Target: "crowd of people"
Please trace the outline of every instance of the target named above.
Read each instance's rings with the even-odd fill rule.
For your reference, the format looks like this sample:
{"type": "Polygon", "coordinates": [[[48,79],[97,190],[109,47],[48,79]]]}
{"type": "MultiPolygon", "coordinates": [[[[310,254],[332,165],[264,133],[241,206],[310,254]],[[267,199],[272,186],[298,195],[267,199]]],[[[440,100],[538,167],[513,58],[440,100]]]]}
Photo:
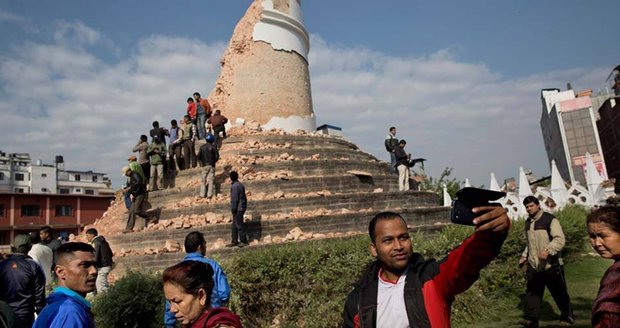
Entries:
{"type": "Polygon", "coordinates": [[[125,205],[129,211],[128,221],[123,233],[134,231],[137,216],[145,220],[144,228],[148,223],[156,223],[159,218],[159,210],[147,211],[145,205],[149,191],[161,190],[166,188],[165,177],[174,177],[178,171],[194,168],[199,165],[202,167],[200,197],[211,199],[215,193],[215,166],[219,158],[219,151],[222,141],[226,136],[225,124],[229,121],[219,110],[213,111],[211,106],[207,99],[201,97],[200,92],[195,92],[192,97],[188,97],[186,111],[180,125],[175,119],[171,120],[169,129],[161,127],[157,120],[152,123],[153,128],[149,132],[151,139],[149,144],[147,135],[141,135],[132,151],[137,152],[138,156],[134,155],[128,156],[128,165],[122,169],[122,174],[127,177],[123,188],[125,205]],[[197,140],[205,140],[196,153],[197,140]]]}
{"type": "MultiPolygon", "coordinates": [[[[475,231],[440,261],[426,259],[414,252],[407,222],[399,213],[383,212],[375,215],[369,223],[370,253],[376,260],[367,267],[347,298],[344,306],[343,327],[450,327],[451,303],[456,295],[465,291],[478,279],[480,271],[498,255],[512,225],[503,208],[494,206],[481,206],[472,210],[479,215],[474,219],[475,231]]],[[[0,263],[0,323],[8,327],[94,327],[94,318],[86,294],[106,292],[109,269],[113,266],[112,253],[105,239],[93,228],[84,232],[90,244],[78,242],[63,242],[53,238],[50,227],[44,227],[35,235],[17,235],[12,246],[14,254],[0,263]],[[56,287],[45,299],[45,285],[55,280],[56,287]]],[[[162,279],[165,304],[164,327],[174,327],[179,323],[186,327],[242,327],[241,318],[226,308],[231,296],[231,288],[224,270],[215,260],[206,257],[207,242],[202,232],[194,231],[186,235],[184,243],[186,255],[181,262],[164,270],[162,279]]],[[[565,240],[560,221],[551,214],[543,211],[536,197],[527,197],[523,202],[528,212],[524,232],[526,247],[519,261],[527,277],[525,315],[521,324],[526,327],[537,327],[544,288],[549,289],[561,312],[560,326],[571,326],[575,321],[562,265],[561,253],[565,240]]],[[[620,219],[620,207],[606,206],[591,211],[586,220],[591,246],[601,257],[615,261],[602,278],[599,293],[593,305],[591,321],[594,327],[615,327],[620,320],[620,219]]],[[[232,237],[244,242],[244,231],[236,227],[232,237]]],[[[238,213],[245,211],[239,199],[232,211],[238,213]]]]}

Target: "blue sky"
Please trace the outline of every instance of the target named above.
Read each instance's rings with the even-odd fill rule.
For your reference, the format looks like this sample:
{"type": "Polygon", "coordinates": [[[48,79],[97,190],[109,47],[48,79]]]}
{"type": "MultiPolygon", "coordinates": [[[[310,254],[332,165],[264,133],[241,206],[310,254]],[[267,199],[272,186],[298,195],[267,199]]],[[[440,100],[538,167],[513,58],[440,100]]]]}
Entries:
{"type": "MultiPolygon", "coordinates": [[[[305,24],[311,35],[310,70],[316,122],[341,126],[347,138],[382,159],[387,158],[381,144],[388,126],[396,125],[413,155],[427,158],[430,175],[438,175],[445,166],[453,167],[458,179],[470,178],[475,185],[489,185],[489,172],[495,172],[499,180],[517,175],[519,166],[533,170],[537,176],[549,175],[539,124],[541,107],[540,88],[563,87],[570,81],[576,90],[604,88],[608,72],[618,64],[619,42],[615,42],[614,23],[618,6],[616,1],[388,1],[302,1],[305,24]]],[[[219,73],[219,60],[236,24],[252,1],[103,1],[81,0],[68,1],[0,0],[0,110],[1,150],[9,152],[30,152],[33,158],[50,162],[57,153],[65,156],[68,168],[104,171],[119,185],[118,172],[137,137],[148,129],[152,120],[167,122],[183,113],[184,99],[196,89],[208,95],[219,73]]]]}

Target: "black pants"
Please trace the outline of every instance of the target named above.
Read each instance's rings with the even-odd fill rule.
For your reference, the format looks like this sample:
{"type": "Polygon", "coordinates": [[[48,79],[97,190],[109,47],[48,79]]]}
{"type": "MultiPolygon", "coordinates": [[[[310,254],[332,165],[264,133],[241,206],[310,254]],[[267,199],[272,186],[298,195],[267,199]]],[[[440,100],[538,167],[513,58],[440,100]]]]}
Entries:
{"type": "Polygon", "coordinates": [[[540,307],[544,293],[545,287],[547,287],[561,312],[560,320],[573,321],[573,311],[567,289],[563,266],[555,266],[543,272],[537,272],[530,266],[527,271],[526,308],[524,318],[531,321],[538,322],[540,314],[540,307]]]}
{"type": "Polygon", "coordinates": [[[150,175],[150,162],[146,162],[144,163],[140,163],[140,165],[142,168],[143,172],[145,176],[145,183],[144,181],[145,186],[147,186],[149,185],[150,175]]]}
{"type": "Polygon", "coordinates": [[[183,164],[181,155],[182,151],[182,145],[179,143],[175,144],[170,144],[168,150],[169,148],[169,156],[168,171],[171,172],[177,171],[177,166],[179,170],[181,170],[183,164]]]}
{"type": "Polygon", "coordinates": [[[127,223],[125,230],[131,230],[135,227],[136,215],[146,219],[147,223],[154,218],[155,214],[153,213],[147,213],[142,210],[142,205],[145,198],[145,194],[137,195],[133,200],[131,207],[129,211],[129,215],[127,223]]]}
{"type": "Polygon", "coordinates": [[[196,167],[196,162],[197,162],[195,150],[194,145],[194,141],[190,139],[185,139],[187,140],[183,140],[182,144],[183,152],[183,169],[193,168],[196,167]]]}
{"type": "Polygon", "coordinates": [[[234,245],[238,240],[243,243],[248,243],[244,220],[244,215],[245,211],[239,211],[233,212],[232,233],[232,238],[231,240],[234,245]]]}

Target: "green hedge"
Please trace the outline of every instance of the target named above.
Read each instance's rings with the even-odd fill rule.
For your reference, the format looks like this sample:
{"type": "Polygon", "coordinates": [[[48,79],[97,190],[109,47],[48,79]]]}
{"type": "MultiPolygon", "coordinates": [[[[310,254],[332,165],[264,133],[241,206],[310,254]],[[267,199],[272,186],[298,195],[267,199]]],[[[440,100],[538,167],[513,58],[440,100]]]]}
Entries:
{"type": "MultiPolygon", "coordinates": [[[[222,264],[231,284],[232,292],[229,307],[242,317],[248,327],[340,327],[344,301],[352,286],[372,259],[368,250],[369,241],[367,235],[350,238],[321,240],[274,245],[236,255],[222,264]]],[[[517,267],[517,262],[524,248],[523,221],[516,221],[497,259],[482,271],[480,280],[467,291],[457,297],[453,305],[452,318],[454,323],[474,322],[481,319],[500,316],[505,306],[515,306],[514,287],[523,287],[524,279],[517,267]]],[[[94,308],[98,327],[160,327],[163,314],[163,293],[160,275],[130,272],[107,292],[95,299],[94,308]]],[[[422,253],[426,257],[442,258],[472,232],[472,227],[448,226],[439,233],[430,236],[416,233],[412,236],[414,251],[422,253]]],[[[585,225],[586,210],[579,207],[569,207],[555,214],[560,220],[567,239],[564,254],[567,259],[583,250],[587,236],[585,225]]]]}
{"type": "MultiPolygon", "coordinates": [[[[340,325],[343,306],[347,295],[365,267],[372,261],[368,251],[368,236],[361,236],[352,238],[315,241],[270,246],[256,251],[239,254],[223,264],[231,283],[233,292],[230,305],[251,327],[267,327],[279,322],[281,327],[336,327],[340,325]]],[[[524,231],[524,221],[516,221],[497,259],[482,271],[480,280],[466,292],[458,296],[453,305],[452,322],[472,322],[481,318],[501,315],[502,308],[499,301],[511,295],[513,287],[523,287],[524,279],[517,266],[517,262],[525,246],[524,231]]],[[[442,258],[471,233],[473,228],[453,225],[446,228],[431,237],[417,233],[412,236],[414,251],[422,253],[426,257],[442,258]]],[[[587,234],[584,222],[587,210],[573,206],[554,214],[561,220],[566,237],[564,256],[569,257],[583,250],[587,234]]]]}
{"type": "Polygon", "coordinates": [[[163,321],[164,299],[162,279],[160,274],[129,271],[123,278],[119,280],[109,289],[95,298],[93,305],[93,311],[95,315],[96,326],[102,328],[124,327],[141,328],[161,327],[163,321]]]}

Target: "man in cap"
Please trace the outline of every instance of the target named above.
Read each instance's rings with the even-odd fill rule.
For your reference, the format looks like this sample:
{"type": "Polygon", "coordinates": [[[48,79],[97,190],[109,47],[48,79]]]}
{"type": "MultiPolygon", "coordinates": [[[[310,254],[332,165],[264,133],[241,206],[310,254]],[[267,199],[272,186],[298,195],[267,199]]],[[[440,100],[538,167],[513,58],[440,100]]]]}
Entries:
{"type": "Polygon", "coordinates": [[[0,299],[4,300],[13,311],[15,318],[14,328],[31,327],[34,320],[34,312],[39,313],[45,304],[45,276],[40,265],[27,255],[32,246],[30,236],[28,235],[17,235],[11,248],[14,254],[0,263],[0,299]]]}
{"type": "Polygon", "coordinates": [[[136,217],[137,216],[144,218],[147,222],[151,221],[155,223],[159,220],[154,212],[146,213],[148,212],[142,210],[142,206],[146,195],[146,190],[142,179],[138,173],[134,172],[128,167],[123,167],[122,171],[123,175],[129,178],[129,182],[128,191],[132,198],[132,204],[130,209],[126,227],[123,231],[123,233],[132,232],[135,225],[136,217]]]}

